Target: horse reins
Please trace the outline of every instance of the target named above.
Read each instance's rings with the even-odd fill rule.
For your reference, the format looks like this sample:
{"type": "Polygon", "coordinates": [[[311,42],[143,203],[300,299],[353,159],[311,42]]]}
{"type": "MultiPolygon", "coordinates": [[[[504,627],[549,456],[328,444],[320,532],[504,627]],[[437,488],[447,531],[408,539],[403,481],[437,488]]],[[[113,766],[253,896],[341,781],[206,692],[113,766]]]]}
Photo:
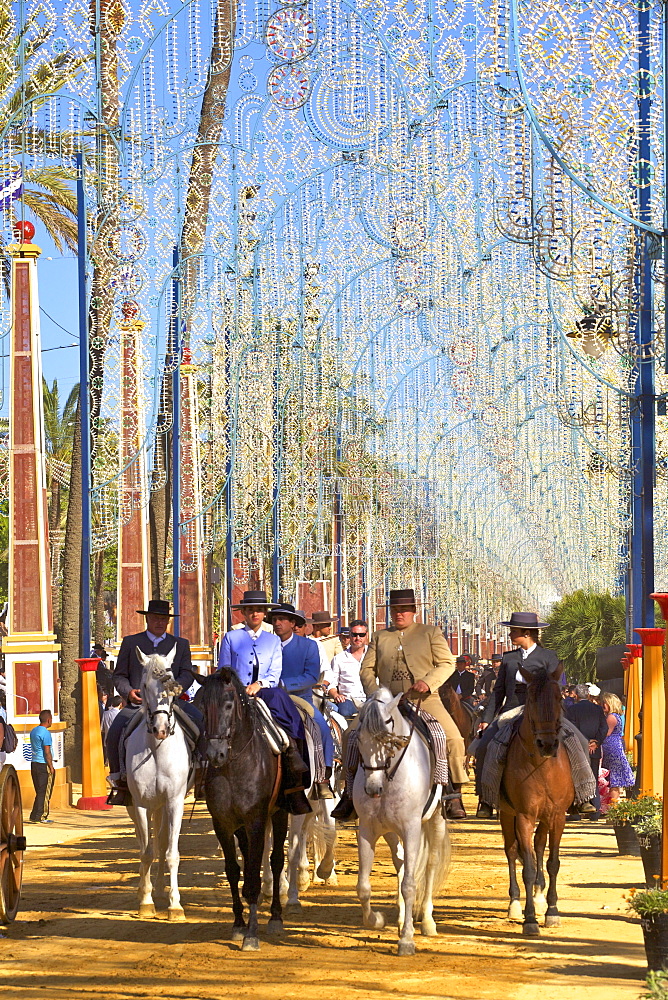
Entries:
{"type": "MultiPolygon", "coordinates": [[[[406,753],[415,729],[415,718],[411,720],[409,735],[405,736],[398,736],[393,734],[387,733],[382,736],[377,738],[381,743],[390,747],[390,752],[383,765],[375,766],[367,765],[364,761],[360,751],[360,765],[364,772],[384,771],[389,781],[393,779],[406,753]],[[390,765],[396,753],[403,746],[401,754],[390,771],[390,765]]],[[[394,721],[391,717],[389,721],[394,727],[394,721]]]]}

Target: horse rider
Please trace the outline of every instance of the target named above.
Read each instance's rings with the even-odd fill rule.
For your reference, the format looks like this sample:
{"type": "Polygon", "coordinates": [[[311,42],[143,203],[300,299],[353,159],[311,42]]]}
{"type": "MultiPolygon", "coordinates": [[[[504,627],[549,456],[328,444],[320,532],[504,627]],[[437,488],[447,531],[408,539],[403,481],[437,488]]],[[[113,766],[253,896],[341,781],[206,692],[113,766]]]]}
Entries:
{"type": "Polygon", "coordinates": [[[274,632],[262,629],[266,615],[279,606],[269,602],[265,591],[245,591],[241,602],[231,607],[242,612],[244,620],[241,628],[234,627],[224,635],[220,649],[218,668],[228,667],[235,671],[250,697],[259,697],[266,704],[275,720],[288,736],[290,745],[283,755],[285,765],[284,792],[288,811],[294,814],[305,814],[312,811],[304,794],[304,775],[309,769],[298,749],[305,746],[305,733],[298,710],[284,689],[279,686],[283,664],[280,640],[274,632]]]}
{"type": "Polygon", "coordinates": [[[330,612],[326,611],[317,611],[313,613],[312,617],[308,620],[312,627],[312,638],[315,640],[323,647],[328,664],[330,664],[334,656],[342,651],[343,647],[338,635],[331,635],[333,622],[340,620],[332,616],[330,612]]]}
{"type": "MultiPolygon", "coordinates": [[[[414,589],[390,590],[388,604],[393,625],[390,629],[375,631],[361,667],[360,677],[366,696],[370,697],[379,685],[389,688],[393,695],[404,692],[408,698],[419,701],[421,709],[431,714],[441,726],[446,736],[447,756],[450,776],[455,792],[460,793],[462,784],[468,781],[465,765],[465,750],[464,741],[455,723],[442,704],[438,690],[454,671],[454,658],[442,631],[437,627],[414,622],[417,606],[414,589]]],[[[332,814],[333,818],[344,820],[352,817],[354,810],[352,798],[345,792],[332,814]]],[[[466,818],[466,813],[460,796],[448,802],[448,816],[453,819],[466,818]]]]}
{"type": "Polygon", "coordinates": [[[468,669],[469,662],[469,658],[465,656],[458,656],[455,662],[455,671],[450,676],[446,682],[450,685],[459,696],[461,701],[466,701],[469,705],[473,705],[473,696],[476,678],[474,673],[468,669]]]}
{"type": "MultiPolygon", "coordinates": [[[[509,620],[498,624],[509,629],[510,640],[516,648],[504,654],[492,695],[487,704],[480,727],[481,734],[475,746],[476,766],[476,791],[479,797],[477,816],[481,818],[492,818],[493,807],[481,799],[482,775],[487,748],[499,729],[499,715],[526,703],[527,684],[519,670],[520,665],[531,674],[543,668],[556,677],[560,660],[554,652],[542,646],[538,630],[547,627],[547,623],[540,622],[535,612],[513,612],[509,620]]],[[[586,741],[568,719],[563,715],[561,725],[563,731],[572,730],[579,736],[584,761],[589,770],[588,748],[586,741]]],[[[595,812],[594,808],[588,801],[576,806],[578,812],[587,813],[595,812]]]]}
{"type": "Polygon", "coordinates": [[[335,704],[336,709],[344,718],[349,719],[357,715],[361,706],[367,700],[360,678],[361,665],[368,648],[368,625],[362,619],[352,621],[350,628],[350,646],[334,656],[330,666],[323,676],[323,684],[327,689],[327,695],[335,704]]]}
{"type": "Polygon", "coordinates": [[[313,704],[313,686],[318,683],[321,671],[321,663],[318,650],[310,638],[295,634],[295,626],[306,624],[306,618],[290,603],[283,603],[273,606],[268,615],[281,644],[282,656],[281,682],[289,694],[300,697],[312,708],[314,720],[321,732],[325,767],[325,781],[314,783],[313,792],[317,798],[327,799],[334,797],[329,783],[332,773],[334,761],[334,746],[333,739],[326,720],[313,704]]]}
{"type": "Polygon", "coordinates": [[[478,697],[486,702],[494,689],[503,657],[501,653],[494,653],[491,657],[490,666],[485,669],[478,681],[475,688],[475,693],[478,697]]]}
{"type": "MultiPolygon", "coordinates": [[[[166,633],[170,618],[179,617],[171,612],[169,601],[151,599],[146,610],[138,610],[137,613],[145,616],[147,629],[139,633],[123,637],[113,674],[114,686],[127,705],[116,716],[109,729],[106,740],[106,748],[110,771],[107,781],[120,795],[110,794],[109,804],[124,804],[127,787],[125,776],[121,774],[119,747],[122,734],[129,721],[141,707],[141,684],[143,669],[137,657],[137,648],[147,655],[159,654],[165,657],[176,646],[176,651],[171,668],[172,675],[185,691],[191,687],[193,680],[190,645],[187,639],[166,633]]],[[[199,710],[191,702],[181,701],[178,706],[196,723],[204,739],[204,720],[199,710]]]]}

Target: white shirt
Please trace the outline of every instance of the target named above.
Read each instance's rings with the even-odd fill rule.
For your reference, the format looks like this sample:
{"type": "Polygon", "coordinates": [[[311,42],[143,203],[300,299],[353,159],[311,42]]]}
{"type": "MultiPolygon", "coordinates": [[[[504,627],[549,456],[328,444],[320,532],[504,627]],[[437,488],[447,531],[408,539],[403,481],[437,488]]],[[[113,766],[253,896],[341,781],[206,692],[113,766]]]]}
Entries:
{"type": "MultiPolygon", "coordinates": [[[[347,649],[333,656],[331,665],[326,672],[324,679],[341,694],[350,699],[365,701],[366,696],[360,680],[361,661],[354,656],[347,649]]],[[[362,657],[363,659],[368,647],[365,645],[362,657]]]]}
{"type": "Polygon", "coordinates": [[[294,633],[292,633],[287,640],[283,641],[282,639],[281,644],[282,648],[284,648],[294,637],[294,633]]]}
{"type": "MultiPolygon", "coordinates": [[[[263,621],[260,626],[257,633],[250,633],[256,635],[261,631],[273,633],[273,627],[269,624],[263,621]]],[[[250,632],[245,622],[243,622],[232,625],[232,630],[246,629],[250,632]]]]}
{"type": "MultiPolygon", "coordinates": [[[[525,659],[537,648],[537,644],[533,643],[528,649],[522,649],[522,658],[525,659]]],[[[516,683],[526,683],[526,681],[519,670],[516,673],[516,683]]]]}
{"type": "Polygon", "coordinates": [[[330,669],[330,662],[324,645],[319,639],[311,635],[305,637],[316,643],[319,652],[321,667],[321,679],[324,679],[327,673],[330,669]]]}
{"type": "Polygon", "coordinates": [[[166,638],[167,632],[163,633],[160,637],[155,636],[154,634],[147,629],[146,633],[149,638],[153,643],[155,649],[162,640],[166,638]]]}

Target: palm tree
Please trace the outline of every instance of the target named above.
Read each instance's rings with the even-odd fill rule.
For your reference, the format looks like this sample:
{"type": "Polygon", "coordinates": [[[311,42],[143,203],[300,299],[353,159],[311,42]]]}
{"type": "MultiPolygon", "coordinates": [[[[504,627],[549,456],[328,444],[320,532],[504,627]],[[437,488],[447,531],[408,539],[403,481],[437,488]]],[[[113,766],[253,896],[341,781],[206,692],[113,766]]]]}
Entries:
{"type": "Polygon", "coordinates": [[[60,562],[62,547],[62,524],[63,490],[69,487],[75,417],[79,391],[79,384],[74,386],[61,409],[60,393],[57,380],[54,379],[51,387],[43,378],[43,389],[48,506],[48,521],[51,561],[54,615],[59,618],[60,562]]]}
{"type": "Polygon", "coordinates": [[[585,681],[594,679],[596,670],[596,651],[600,648],[626,642],[626,617],[625,600],[623,596],[614,597],[609,593],[598,593],[591,591],[579,590],[565,596],[553,606],[548,617],[550,623],[544,634],[545,644],[554,650],[563,662],[570,680],[585,681]]]}

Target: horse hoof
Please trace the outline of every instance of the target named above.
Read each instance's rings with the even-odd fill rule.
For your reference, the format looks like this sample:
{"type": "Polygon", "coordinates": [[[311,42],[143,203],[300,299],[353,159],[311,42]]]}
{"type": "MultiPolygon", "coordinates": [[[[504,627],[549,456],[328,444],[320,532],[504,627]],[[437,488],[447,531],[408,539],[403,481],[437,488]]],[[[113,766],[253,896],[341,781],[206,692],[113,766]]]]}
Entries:
{"type": "Polygon", "coordinates": [[[325,883],[328,886],[338,886],[338,879],[335,871],[330,876],[325,883]]]}
{"type": "Polygon", "coordinates": [[[537,922],[529,923],[524,922],[522,932],[524,936],[531,937],[535,937],[540,936],[540,931],[537,922]]]}
{"type": "Polygon", "coordinates": [[[414,942],[408,942],[400,941],[398,945],[398,949],[397,954],[400,956],[414,956],[416,951],[414,942]]]}
{"type": "Polygon", "coordinates": [[[242,941],[245,936],[245,926],[233,926],[231,936],[231,941],[242,941]]]}
{"type": "Polygon", "coordinates": [[[303,910],[302,905],[299,901],[293,901],[291,902],[287,902],[284,907],[284,911],[286,915],[301,915],[303,910]]]}
{"type": "Polygon", "coordinates": [[[298,881],[298,891],[301,893],[306,892],[310,886],[311,882],[309,873],[304,874],[300,874],[298,881]]]}
{"type": "Polygon", "coordinates": [[[333,868],[333,864],[330,862],[325,863],[323,860],[319,865],[316,870],[316,875],[321,879],[326,882],[330,877],[332,873],[333,868]]]}
{"type": "Polygon", "coordinates": [[[426,919],[426,918],[421,921],[420,927],[421,929],[421,935],[430,937],[437,935],[437,930],[435,922],[431,919],[426,919]]]}
{"type": "Polygon", "coordinates": [[[259,939],[256,937],[248,937],[244,937],[242,945],[242,951],[260,951],[259,939]]]}
{"type": "Polygon", "coordinates": [[[518,900],[511,900],[508,911],[508,919],[512,921],[521,922],[523,921],[523,912],[521,904],[518,900]]]}
{"type": "Polygon", "coordinates": [[[560,918],[559,914],[548,914],[545,918],[545,927],[556,927],[560,926],[560,918]]]}
{"type": "Polygon", "coordinates": [[[168,907],[168,920],[172,922],[186,922],[186,917],[183,908],[179,906],[173,907],[168,907]]]}
{"type": "Polygon", "coordinates": [[[156,912],[155,907],[153,903],[146,903],[140,905],[138,909],[138,915],[139,919],[151,919],[156,916],[156,912]]]}
{"type": "Polygon", "coordinates": [[[385,918],[382,912],[376,911],[371,911],[368,918],[365,922],[365,926],[370,929],[377,930],[382,930],[385,926],[385,918]]]}
{"type": "Polygon", "coordinates": [[[275,918],[270,920],[267,925],[267,932],[272,935],[279,936],[283,934],[284,928],[282,919],[277,919],[275,918]]]}
{"type": "Polygon", "coordinates": [[[534,905],[535,911],[538,916],[542,916],[547,912],[548,906],[547,901],[543,893],[541,891],[535,895],[534,900],[534,905]]]}

